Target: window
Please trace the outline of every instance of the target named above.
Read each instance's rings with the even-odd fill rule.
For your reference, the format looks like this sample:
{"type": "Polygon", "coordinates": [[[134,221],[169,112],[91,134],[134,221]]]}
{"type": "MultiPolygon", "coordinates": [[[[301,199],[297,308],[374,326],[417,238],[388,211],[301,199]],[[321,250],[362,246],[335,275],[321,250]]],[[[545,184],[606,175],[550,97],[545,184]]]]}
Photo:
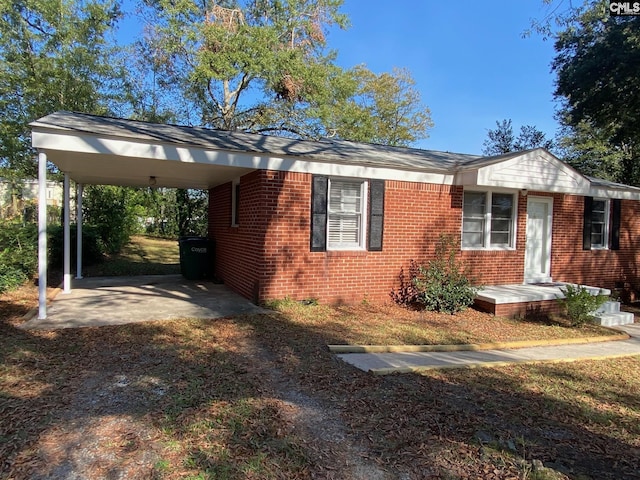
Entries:
{"type": "Polygon", "coordinates": [[[621,201],[618,199],[605,199],[589,197],[584,197],[583,250],[598,249],[610,249],[615,250],[619,249],[620,216],[621,210],[621,201]]]}
{"type": "Polygon", "coordinates": [[[382,244],[384,205],[384,181],[340,178],[331,178],[315,174],[313,178],[312,191],[311,220],[311,251],[342,250],[357,250],[382,251],[382,244]]]}
{"type": "Polygon", "coordinates": [[[462,248],[470,249],[491,249],[514,248],[515,212],[515,206],[514,195],[505,193],[464,191],[463,200],[462,248]]]}
{"type": "Polygon", "coordinates": [[[364,239],[363,235],[364,227],[363,221],[364,217],[363,213],[366,185],[365,181],[349,180],[339,180],[329,179],[328,230],[328,249],[355,249],[364,248],[364,239]]]}
{"type": "Polygon", "coordinates": [[[592,203],[591,216],[591,248],[606,248],[608,245],[608,215],[609,205],[607,200],[594,199],[592,203]]]}

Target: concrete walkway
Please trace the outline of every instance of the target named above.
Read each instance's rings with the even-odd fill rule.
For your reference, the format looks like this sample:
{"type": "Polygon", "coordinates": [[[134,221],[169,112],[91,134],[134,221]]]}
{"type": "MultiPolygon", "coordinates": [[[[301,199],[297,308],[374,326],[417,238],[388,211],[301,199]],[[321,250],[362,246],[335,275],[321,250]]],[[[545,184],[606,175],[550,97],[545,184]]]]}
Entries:
{"type": "Polygon", "coordinates": [[[486,366],[496,366],[520,363],[555,362],[610,358],[640,355],[640,322],[616,328],[629,334],[632,338],[624,340],[582,344],[536,347],[513,349],[446,352],[409,352],[387,353],[349,353],[336,355],[342,360],[362,370],[371,372],[379,375],[415,372],[432,369],[455,368],[470,368],[486,366]]]}
{"type": "Polygon", "coordinates": [[[232,292],[223,285],[213,283],[209,281],[188,281],[180,275],[149,275],[133,277],[96,277],[73,281],[72,290],[69,294],[58,293],[48,306],[46,319],[40,320],[35,316],[21,325],[24,329],[51,329],[117,325],[145,321],[187,318],[218,318],[235,315],[266,312],[265,310],[251,303],[246,299],[232,292]]]}

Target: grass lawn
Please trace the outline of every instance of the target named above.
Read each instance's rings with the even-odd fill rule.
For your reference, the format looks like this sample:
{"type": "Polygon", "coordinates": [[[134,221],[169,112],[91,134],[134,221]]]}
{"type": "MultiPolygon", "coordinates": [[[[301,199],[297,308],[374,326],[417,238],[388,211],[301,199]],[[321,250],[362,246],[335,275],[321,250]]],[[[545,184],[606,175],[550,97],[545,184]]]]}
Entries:
{"type": "Polygon", "coordinates": [[[180,274],[180,261],[178,244],[177,240],[168,240],[143,236],[133,236],[130,243],[119,254],[110,256],[101,263],[85,267],[85,276],[147,275],[158,274],[180,274]]]}
{"type": "Polygon", "coordinates": [[[327,343],[454,343],[593,335],[595,331],[556,325],[508,321],[471,311],[455,316],[408,312],[393,306],[364,304],[338,308],[281,301],[273,313],[214,320],[183,320],[120,326],[52,331],[25,331],[18,328],[22,316],[37,303],[34,286],[0,296],[0,478],[281,479],[631,479],[640,478],[640,357],[595,361],[444,371],[378,377],[353,369],[328,352],[327,343]]]}

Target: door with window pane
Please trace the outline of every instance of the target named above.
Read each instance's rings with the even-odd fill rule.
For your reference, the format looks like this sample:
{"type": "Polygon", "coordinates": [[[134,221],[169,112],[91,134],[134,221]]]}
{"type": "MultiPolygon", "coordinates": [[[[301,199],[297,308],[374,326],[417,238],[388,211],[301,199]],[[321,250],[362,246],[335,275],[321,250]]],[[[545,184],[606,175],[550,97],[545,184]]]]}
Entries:
{"type": "Polygon", "coordinates": [[[531,283],[548,282],[552,281],[550,269],[551,263],[551,245],[552,237],[551,233],[552,221],[552,213],[553,199],[548,197],[528,197],[527,204],[527,217],[526,238],[525,261],[525,283],[531,283]]]}

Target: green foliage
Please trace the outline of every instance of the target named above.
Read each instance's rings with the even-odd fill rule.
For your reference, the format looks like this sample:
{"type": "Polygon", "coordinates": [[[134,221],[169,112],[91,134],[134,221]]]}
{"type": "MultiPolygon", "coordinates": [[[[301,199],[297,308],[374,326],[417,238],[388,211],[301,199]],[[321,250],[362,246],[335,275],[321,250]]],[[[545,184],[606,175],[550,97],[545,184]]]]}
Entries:
{"type": "Polygon", "coordinates": [[[85,223],[94,227],[99,236],[105,252],[110,254],[117,253],[127,244],[132,234],[136,232],[137,222],[135,203],[130,201],[134,194],[131,189],[112,186],[88,186],[85,190],[83,200],[83,214],[85,223]]]}
{"type": "Polygon", "coordinates": [[[558,298],[558,302],[565,308],[568,316],[574,326],[581,325],[593,319],[593,313],[603,304],[608,300],[609,296],[601,294],[593,295],[588,289],[583,286],[579,286],[569,284],[561,288],[565,298],[558,298]]]}
{"type": "Polygon", "coordinates": [[[428,310],[453,314],[463,310],[473,303],[478,288],[473,286],[468,273],[468,268],[464,261],[458,259],[459,245],[452,235],[441,234],[435,252],[435,259],[428,262],[426,267],[422,265],[418,267],[418,274],[413,280],[415,287],[418,292],[417,300],[428,310]]]}
{"type": "Polygon", "coordinates": [[[563,126],[559,140],[560,156],[564,161],[583,174],[594,177],[620,183],[628,183],[630,178],[640,178],[638,174],[632,172],[638,167],[633,165],[632,150],[619,147],[606,129],[598,129],[584,121],[574,126],[567,125],[563,126]],[[631,168],[632,176],[627,176],[628,169],[631,168]]]}
{"type": "Polygon", "coordinates": [[[23,224],[22,222],[14,221],[0,220],[0,293],[18,287],[34,275],[37,266],[38,234],[36,225],[32,224],[23,224]]]}
{"type": "Polygon", "coordinates": [[[429,129],[433,126],[430,110],[421,104],[420,94],[415,88],[415,82],[407,69],[394,69],[392,73],[384,73],[377,75],[362,66],[358,66],[350,72],[357,85],[356,91],[339,110],[332,110],[334,120],[326,119],[327,128],[336,132],[336,136],[349,140],[396,146],[407,146],[419,139],[427,138],[429,129]]]}
{"type": "Polygon", "coordinates": [[[605,172],[613,167],[613,173],[606,176],[622,183],[640,185],[639,148],[640,124],[637,120],[637,113],[640,109],[640,97],[637,93],[640,89],[640,16],[615,17],[608,14],[608,1],[589,1],[564,18],[563,25],[564,29],[556,35],[553,69],[557,75],[555,95],[562,103],[558,116],[563,125],[567,126],[569,135],[562,141],[573,150],[573,160],[577,166],[586,166],[585,172],[605,172]],[[585,162],[589,157],[603,152],[607,154],[601,167],[593,167],[598,161],[585,162]]]}
{"type": "MultiPolygon", "coordinates": [[[[91,225],[83,225],[82,230],[82,250],[83,256],[82,261],[84,266],[92,265],[101,262],[104,258],[105,248],[97,228],[91,225]]],[[[48,226],[48,263],[50,267],[59,268],[63,267],[64,255],[64,227],[60,225],[48,226]]],[[[77,225],[70,225],[71,264],[74,265],[77,259],[77,225]]]]}
{"type": "Polygon", "coordinates": [[[206,236],[208,229],[208,194],[207,190],[191,189],[150,188],[137,190],[136,199],[141,210],[139,216],[145,220],[145,233],[165,238],[177,238],[181,236],[206,236]]]}
{"type": "Polygon", "coordinates": [[[483,143],[483,155],[500,155],[512,152],[525,150],[542,147],[551,150],[554,146],[554,142],[546,138],[544,133],[539,130],[534,126],[527,125],[521,126],[520,131],[517,137],[513,134],[512,119],[504,120],[501,122],[496,121],[496,130],[488,130],[488,137],[483,143]]]}
{"type": "Polygon", "coordinates": [[[111,101],[118,95],[113,85],[121,75],[113,46],[106,41],[120,16],[117,0],[98,1],[20,0],[14,1],[0,0],[0,129],[0,167],[8,167],[24,176],[35,177],[37,168],[31,154],[29,122],[56,110],[69,110],[93,113],[108,113],[111,101]]]}

